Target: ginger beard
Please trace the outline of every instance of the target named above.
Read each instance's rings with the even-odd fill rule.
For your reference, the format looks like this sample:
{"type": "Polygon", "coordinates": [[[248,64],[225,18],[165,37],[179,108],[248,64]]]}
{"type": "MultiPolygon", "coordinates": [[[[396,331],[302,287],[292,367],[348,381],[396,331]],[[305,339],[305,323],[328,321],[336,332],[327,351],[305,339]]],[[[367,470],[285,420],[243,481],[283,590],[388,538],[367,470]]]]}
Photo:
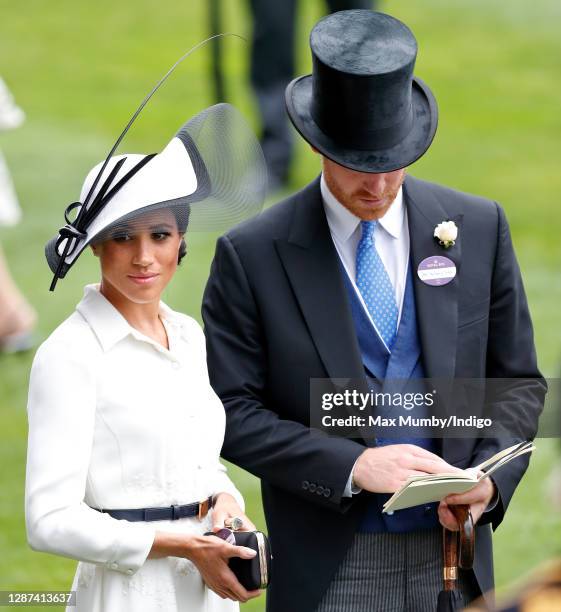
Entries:
{"type": "Polygon", "coordinates": [[[323,175],[328,188],[338,201],[354,215],[362,220],[369,221],[377,220],[383,217],[395,199],[400,188],[404,181],[406,172],[405,168],[386,173],[368,173],[356,171],[342,166],[323,156],[323,175]]]}

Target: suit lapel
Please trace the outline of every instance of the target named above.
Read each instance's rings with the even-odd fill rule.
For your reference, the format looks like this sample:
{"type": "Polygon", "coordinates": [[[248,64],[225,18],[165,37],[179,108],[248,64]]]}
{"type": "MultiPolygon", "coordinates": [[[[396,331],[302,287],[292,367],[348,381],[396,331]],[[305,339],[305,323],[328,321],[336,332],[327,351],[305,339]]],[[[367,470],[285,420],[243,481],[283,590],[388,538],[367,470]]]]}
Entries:
{"type": "Polygon", "coordinates": [[[453,378],[455,370],[458,312],[458,289],[460,280],[461,258],[461,216],[451,219],[428,185],[411,177],[407,177],[404,186],[404,192],[408,215],[411,250],[411,258],[417,315],[423,359],[426,376],[432,378],[453,378]],[[417,269],[421,261],[433,255],[445,256],[454,261],[457,268],[456,276],[448,285],[438,286],[427,285],[418,278],[417,269]],[[438,244],[433,237],[436,224],[449,219],[454,220],[459,229],[455,246],[445,249],[438,244]]]}
{"type": "MultiPolygon", "coordinates": [[[[318,352],[330,377],[335,378],[363,378],[364,372],[349,305],[342,278],[337,254],[331,238],[323,206],[318,178],[295,197],[294,212],[287,239],[277,239],[276,247],[318,352]]],[[[458,289],[461,276],[461,216],[452,218],[460,228],[454,247],[445,249],[438,245],[433,236],[437,224],[450,218],[443,205],[434,195],[429,185],[412,177],[407,177],[404,184],[404,193],[408,216],[411,250],[411,260],[417,316],[425,371],[428,378],[453,378],[455,370],[458,312],[458,289]],[[442,286],[427,285],[418,278],[417,269],[420,262],[433,255],[443,255],[454,261],[458,272],[452,282],[442,286]]]]}
{"type": "Polygon", "coordinates": [[[276,248],[318,352],[330,378],[364,378],[364,371],[350,309],[342,278],[337,254],[331,238],[323,206],[319,178],[295,196],[295,206],[288,239],[276,239],[276,248]]]}

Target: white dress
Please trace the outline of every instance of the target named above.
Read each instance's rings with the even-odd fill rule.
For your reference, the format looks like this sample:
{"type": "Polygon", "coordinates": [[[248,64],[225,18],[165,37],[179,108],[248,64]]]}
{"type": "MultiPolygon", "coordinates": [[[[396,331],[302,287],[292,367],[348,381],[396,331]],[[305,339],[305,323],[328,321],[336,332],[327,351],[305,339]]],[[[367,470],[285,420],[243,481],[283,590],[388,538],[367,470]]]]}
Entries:
{"type": "Polygon", "coordinates": [[[80,560],[72,588],[77,591],[77,607],[69,610],[113,612],[189,611],[230,612],[238,609],[237,603],[219,597],[205,586],[194,564],[183,558],[147,559],[156,530],[202,534],[211,528],[211,515],[201,522],[196,518],[154,522],[130,522],[115,519],[94,509],[159,507],[192,503],[224,490],[235,496],[243,509],[243,500],[218,460],[226,423],[222,404],[209,385],[203,332],[197,322],[162,305],[160,315],[168,333],[169,351],[131,327],[118,311],[91,284],[73,314],[56,329],[37,351],[31,373],[28,405],[29,433],[26,485],[26,521],[29,544],[35,549],[80,560]]]}

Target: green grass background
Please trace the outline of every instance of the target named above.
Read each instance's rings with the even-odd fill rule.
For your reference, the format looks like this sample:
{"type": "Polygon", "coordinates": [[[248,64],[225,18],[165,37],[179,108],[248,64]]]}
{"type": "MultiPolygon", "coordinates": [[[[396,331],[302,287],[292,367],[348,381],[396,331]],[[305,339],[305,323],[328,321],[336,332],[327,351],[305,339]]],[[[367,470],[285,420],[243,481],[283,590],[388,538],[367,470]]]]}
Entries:
{"type": "MultiPolygon", "coordinates": [[[[380,7],[404,21],[415,31],[420,47],[416,73],[431,85],[440,106],[440,123],[434,145],[411,172],[417,176],[497,199],[507,210],[533,316],[540,364],[545,374],[553,377],[560,370],[561,232],[561,119],[561,4],[554,0],[384,0],[380,7]]],[[[207,34],[207,3],[202,0],[71,1],[67,0],[0,0],[0,71],[29,117],[25,125],[16,131],[0,134],[0,147],[8,159],[26,217],[16,229],[0,229],[0,240],[18,282],[40,314],[38,334],[44,339],[72,310],[86,283],[98,280],[97,262],[86,254],[53,294],[47,292],[50,276],[43,257],[43,245],[63,222],[63,208],[77,197],[85,172],[103,158],[145,92],[180,54],[207,34]]],[[[30,551],[26,545],[23,515],[23,497],[26,439],[26,387],[32,355],[0,357],[0,589],[66,589],[70,584],[75,562],[30,551]]],[[[545,559],[561,553],[561,522],[546,498],[546,478],[558,451],[554,440],[540,440],[528,474],[513,499],[507,517],[494,537],[497,585],[502,588],[545,559]]],[[[212,102],[207,48],[188,60],[148,107],[122,147],[122,152],[157,152],[187,118],[212,102]]],[[[165,295],[167,303],[200,319],[200,300],[217,236],[193,233],[189,238],[189,256],[165,295]]],[[[248,45],[232,37],[224,42],[229,99],[257,126],[247,75],[248,45]]],[[[301,0],[298,27],[299,74],[309,71],[308,31],[324,9],[318,0],[301,0]]],[[[223,0],[224,29],[250,37],[251,25],[245,0],[223,0]]],[[[318,174],[319,159],[299,140],[291,184],[298,188],[318,174]]],[[[257,479],[233,467],[231,473],[246,497],[250,515],[264,528],[257,479]]],[[[245,610],[264,610],[263,598],[245,606],[245,610]]]]}

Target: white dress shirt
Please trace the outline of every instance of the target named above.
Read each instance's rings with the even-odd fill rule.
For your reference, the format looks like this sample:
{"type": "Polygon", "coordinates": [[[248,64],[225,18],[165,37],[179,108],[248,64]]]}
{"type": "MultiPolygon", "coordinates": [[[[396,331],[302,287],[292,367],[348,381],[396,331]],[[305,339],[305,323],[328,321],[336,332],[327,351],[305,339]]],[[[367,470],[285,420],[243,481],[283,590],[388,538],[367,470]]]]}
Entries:
{"type": "Polygon", "coordinates": [[[234,610],[238,607],[208,592],[193,564],[182,558],[147,559],[156,530],[202,534],[211,527],[211,517],[136,523],[118,520],[92,509],[160,507],[193,503],[219,492],[232,493],[243,507],[243,501],[219,461],[225,426],[224,408],[209,384],[203,331],[195,320],[161,305],[160,315],[168,335],[169,351],[132,327],[92,284],[75,310],[38,349],[32,368],[28,400],[29,434],[26,484],[26,520],[29,543],[35,549],[81,560],[72,589],[78,589],[78,607],[72,610],[234,610]]]}
{"type": "MultiPolygon", "coordinates": [[[[375,246],[385,267],[395,292],[396,302],[398,309],[398,326],[401,316],[407,276],[410,243],[406,210],[403,202],[402,187],[386,213],[379,221],[375,230],[375,246]]],[[[353,214],[337,200],[328,187],[322,174],[320,182],[321,192],[328,224],[333,242],[355,291],[374,328],[376,328],[356,283],[356,251],[362,235],[361,220],[353,214]]],[[[354,465],[343,493],[344,498],[361,492],[360,488],[352,486],[354,465]]]]}
{"type": "MultiPolygon", "coordinates": [[[[395,293],[397,307],[399,312],[398,325],[401,315],[407,275],[410,243],[406,210],[403,201],[401,186],[396,197],[386,213],[379,221],[375,230],[375,246],[387,272],[395,293]]],[[[320,183],[325,212],[333,242],[357,293],[364,307],[364,302],[361,295],[356,286],[356,251],[362,235],[361,220],[353,214],[336,199],[329,189],[322,174],[320,183]]]]}

